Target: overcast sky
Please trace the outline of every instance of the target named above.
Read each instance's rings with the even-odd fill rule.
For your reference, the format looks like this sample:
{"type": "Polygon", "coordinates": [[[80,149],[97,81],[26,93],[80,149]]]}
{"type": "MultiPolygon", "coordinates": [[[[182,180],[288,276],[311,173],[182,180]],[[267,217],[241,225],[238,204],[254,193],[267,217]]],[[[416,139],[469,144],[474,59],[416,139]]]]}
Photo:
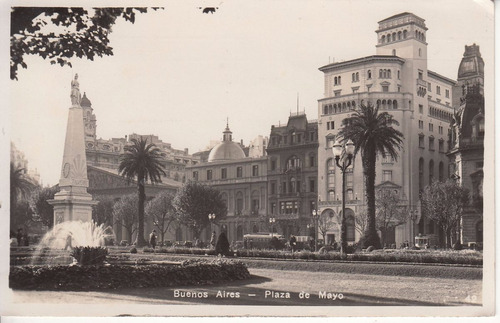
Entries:
{"type": "Polygon", "coordinates": [[[190,154],[202,149],[211,141],[221,139],[227,116],[235,140],[247,143],[258,135],[269,136],[271,125],[286,122],[290,111],[296,112],[297,92],[300,96],[300,110],[305,110],[309,119],[317,119],[317,100],[323,97],[323,73],[317,69],[333,61],[347,60],[375,54],[377,22],[398,13],[411,12],[424,19],[427,26],[428,68],[449,78],[456,79],[458,66],[464,51],[464,45],[479,44],[486,67],[486,91],[493,94],[493,6],[490,1],[452,0],[389,1],[385,0],[347,1],[221,1],[200,0],[166,2],[165,10],[136,16],[135,25],[119,19],[110,37],[115,56],[85,60],[73,60],[73,68],[56,66],[38,57],[25,57],[29,68],[18,73],[19,81],[7,81],[11,122],[6,128],[16,146],[26,154],[30,168],[37,168],[44,184],[56,184],[59,179],[70,98],[70,83],[75,72],[79,74],[80,89],[91,100],[97,120],[97,136],[102,138],[123,137],[131,133],[154,134],[178,149],[189,148],[190,154]],[[215,14],[202,14],[199,6],[219,6],[215,14]]]}

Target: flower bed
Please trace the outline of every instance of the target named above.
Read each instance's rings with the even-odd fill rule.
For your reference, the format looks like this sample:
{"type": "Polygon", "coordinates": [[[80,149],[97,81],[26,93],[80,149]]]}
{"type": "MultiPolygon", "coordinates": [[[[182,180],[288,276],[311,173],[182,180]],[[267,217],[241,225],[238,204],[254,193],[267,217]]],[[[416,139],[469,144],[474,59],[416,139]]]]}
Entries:
{"type": "Polygon", "coordinates": [[[132,266],[128,265],[88,266],[33,266],[11,267],[9,277],[10,287],[14,289],[49,290],[91,290],[104,289],[154,287],[162,287],[210,284],[220,282],[245,279],[250,277],[247,267],[241,262],[216,259],[212,261],[189,260],[179,265],[148,265],[132,266]]]}

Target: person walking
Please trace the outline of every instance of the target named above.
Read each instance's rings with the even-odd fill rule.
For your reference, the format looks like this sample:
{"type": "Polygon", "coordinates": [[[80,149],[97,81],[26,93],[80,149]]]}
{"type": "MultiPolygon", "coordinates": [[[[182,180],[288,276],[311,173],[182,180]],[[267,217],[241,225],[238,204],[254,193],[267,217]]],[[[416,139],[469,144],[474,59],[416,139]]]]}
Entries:
{"type": "Polygon", "coordinates": [[[292,248],[292,254],[296,249],[297,241],[295,236],[291,234],[289,242],[290,244],[291,250],[292,248]]]}
{"type": "Polygon", "coordinates": [[[211,249],[215,249],[216,241],[216,233],[214,230],[211,236],[210,245],[211,245],[211,249]]]}
{"type": "Polygon", "coordinates": [[[156,230],[155,232],[154,228],[150,234],[149,239],[149,243],[150,245],[153,249],[154,250],[156,246],[157,237],[156,234],[156,230]]]}
{"type": "Polygon", "coordinates": [[[66,238],[66,242],[64,250],[67,250],[69,248],[71,250],[73,249],[72,245],[72,241],[73,237],[72,236],[72,232],[69,232],[66,238]]]}

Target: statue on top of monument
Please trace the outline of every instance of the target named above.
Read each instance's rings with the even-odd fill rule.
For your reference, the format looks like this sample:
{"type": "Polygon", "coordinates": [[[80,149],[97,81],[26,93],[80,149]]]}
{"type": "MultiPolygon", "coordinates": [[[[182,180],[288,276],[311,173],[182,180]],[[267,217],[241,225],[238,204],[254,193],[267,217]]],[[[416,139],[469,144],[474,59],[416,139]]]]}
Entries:
{"type": "Polygon", "coordinates": [[[78,74],[75,74],[74,80],[71,81],[71,96],[70,94],[72,105],[80,105],[81,99],[81,95],[79,89],[78,74]]]}

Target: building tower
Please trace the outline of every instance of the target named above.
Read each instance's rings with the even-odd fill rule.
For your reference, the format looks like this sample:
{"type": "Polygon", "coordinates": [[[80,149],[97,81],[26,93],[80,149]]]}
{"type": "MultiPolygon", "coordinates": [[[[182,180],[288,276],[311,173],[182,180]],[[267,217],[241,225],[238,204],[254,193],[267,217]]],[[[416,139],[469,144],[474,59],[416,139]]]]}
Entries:
{"type": "Polygon", "coordinates": [[[78,74],[76,74],[74,79],[71,83],[71,97],[72,105],[69,110],[65,143],[61,174],[59,182],[60,191],[55,195],[53,200],[46,201],[54,207],[54,225],[68,221],[77,221],[90,222],[92,219],[92,206],[98,203],[92,200],[92,196],[86,192],[89,185],[87,174],[87,166],[85,150],[85,137],[83,115],[83,110],[81,106],[82,99],[79,91],[78,74]]]}
{"type": "MultiPolygon", "coordinates": [[[[399,122],[398,130],[404,134],[403,146],[396,161],[381,155],[377,157],[376,194],[389,190],[397,195],[408,211],[407,222],[395,220],[389,231],[385,233],[384,242],[387,246],[399,245],[405,241],[413,242],[416,234],[432,236],[432,243],[437,245],[439,238],[438,226],[421,213],[419,192],[433,180],[443,180],[448,177],[445,144],[450,122],[453,115],[451,90],[457,82],[427,69],[427,47],[426,38],[427,28],[423,19],[411,13],[405,12],[380,21],[377,31],[376,55],[368,56],[326,65],[318,69],[324,73],[325,85],[324,98],[319,100],[318,115],[318,191],[319,209],[321,213],[327,212],[336,223],[340,220],[342,189],[342,178],[340,170],[336,167],[331,149],[343,121],[360,104],[372,104],[389,113],[399,122]]],[[[354,221],[363,214],[366,204],[364,190],[361,158],[359,155],[346,173],[346,213],[348,242],[353,243],[359,240],[362,228],[354,221]]],[[[338,233],[338,228],[334,226],[331,231],[332,237],[338,233]]]]}
{"type": "Polygon", "coordinates": [[[484,63],[477,45],[465,46],[465,51],[458,72],[458,82],[454,90],[454,107],[456,112],[451,123],[450,140],[450,150],[447,155],[450,159],[450,174],[461,185],[469,189],[471,196],[470,204],[464,210],[460,227],[461,242],[465,244],[482,243],[483,239],[483,177],[485,122],[484,79],[484,63]]]}

